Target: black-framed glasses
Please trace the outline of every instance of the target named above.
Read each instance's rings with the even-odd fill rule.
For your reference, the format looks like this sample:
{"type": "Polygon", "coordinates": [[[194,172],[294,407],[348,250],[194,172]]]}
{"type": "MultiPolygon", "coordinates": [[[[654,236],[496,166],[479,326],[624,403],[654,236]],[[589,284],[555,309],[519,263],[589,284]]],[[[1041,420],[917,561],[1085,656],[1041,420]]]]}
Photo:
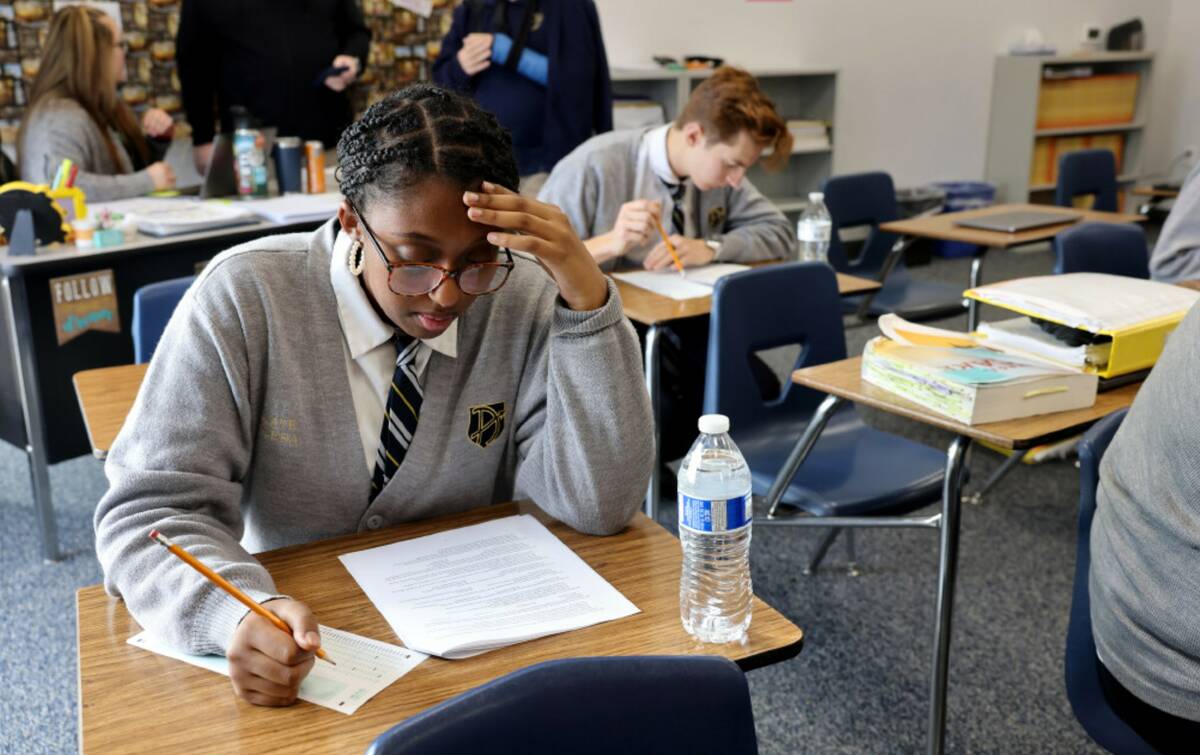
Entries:
{"type": "Polygon", "coordinates": [[[383,246],[352,202],[351,207],[379,254],[388,272],[388,288],[395,294],[402,296],[417,296],[431,294],[448,278],[454,279],[462,293],[473,296],[491,294],[503,286],[516,264],[509,249],[501,248],[506,256],[505,261],[470,263],[458,270],[451,270],[432,263],[410,262],[392,263],[383,250],[383,246]]]}

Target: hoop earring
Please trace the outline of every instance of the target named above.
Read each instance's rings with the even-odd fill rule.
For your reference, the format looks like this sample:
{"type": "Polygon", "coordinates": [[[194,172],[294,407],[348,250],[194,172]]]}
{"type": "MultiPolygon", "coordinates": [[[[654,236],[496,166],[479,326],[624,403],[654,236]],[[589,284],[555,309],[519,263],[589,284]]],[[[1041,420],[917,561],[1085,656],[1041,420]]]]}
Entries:
{"type": "Polygon", "coordinates": [[[360,242],[356,241],[348,248],[347,259],[347,266],[352,275],[358,277],[361,273],[365,264],[365,256],[363,253],[363,246],[360,242]]]}

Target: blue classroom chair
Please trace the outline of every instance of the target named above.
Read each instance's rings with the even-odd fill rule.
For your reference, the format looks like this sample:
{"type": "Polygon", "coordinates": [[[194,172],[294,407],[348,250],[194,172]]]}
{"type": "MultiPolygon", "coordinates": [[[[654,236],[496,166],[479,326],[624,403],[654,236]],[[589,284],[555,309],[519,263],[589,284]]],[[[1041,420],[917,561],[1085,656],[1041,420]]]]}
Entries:
{"type": "Polygon", "coordinates": [[[149,361],[173,312],[186,291],[194,280],[196,276],[189,276],[145,285],[135,291],[133,299],[133,311],[131,329],[134,345],[135,363],[141,364],[149,361]]]}
{"type": "MultiPolygon", "coordinates": [[[[751,468],[754,494],[765,496],[824,395],[788,382],[782,394],[774,400],[763,400],[750,367],[750,356],[757,351],[798,344],[802,347],[794,369],[845,359],[846,351],[836,276],[827,265],[816,263],[792,263],[742,272],[719,280],[714,290],[707,363],[704,412],[729,416],[732,436],[751,468]]],[[[847,405],[833,415],[811,452],[784,493],[782,503],[818,517],[851,517],[907,514],[940,500],[946,457],[943,452],[873,428],[864,423],[853,405],[847,405]]],[[[816,548],[807,571],[815,570],[840,529],[832,529],[816,548]]],[[[852,574],[855,570],[851,529],[846,530],[852,574]]]]}
{"type": "Polygon", "coordinates": [[[1059,160],[1054,203],[1059,206],[1072,208],[1074,199],[1079,196],[1090,195],[1094,197],[1091,209],[1099,211],[1117,212],[1117,184],[1115,155],[1108,149],[1091,149],[1069,152],[1062,155],[1059,160]]]}
{"type": "Polygon", "coordinates": [[[748,687],[744,674],[732,661],[716,656],[657,657],[599,657],[549,661],[520,670],[448,700],[387,730],[372,743],[367,755],[430,755],[495,752],[535,755],[562,753],[605,755],[609,753],[671,755],[705,752],[752,755],[758,751],[748,687]]]}
{"type": "Polygon", "coordinates": [[[1144,232],[1137,225],[1100,223],[1083,223],[1072,227],[1056,236],[1054,240],[1055,264],[1053,272],[1059,274],[1082,272],[1106,273],[1149,280],[1148,249],[1144,232]]]}
{"type": "Polygon", "coordinates": [[[1095,742],[1111,752],[1126,755],[1153,755],[1156,751],[1147,743],[1111,708],[1102,690],[1099,673],[1100,666],[1092,630],[1089,587],[1090,553],[1090,531],[1096,507],[1096,497],[1101,459],[1128,411],[1122,410],[1106,417],[1087,431],[1079,445],[1080,489],[1076,566],[1065,653],[1065,679],[1067,695],[1075,716],[1088,734],[1095,742]]]}
{"type": "Polygon", "coordinates": [[[899,240],[896,234],[880,231],[878,225],[898,219],[894,186],[890,175],[882,171],[830,177],[823,182],[824,199],[833,222],[829,251],[829,265],[840,272],[880,281],[884,286],[872,295],[845,297],[842,304],[848,312],[877,316],[893,312],[909,320],[926,320],[961,314],[964,310],[961,286],[913,278],[904,262],[903,255],[897,251],[889,271],[893,249],[899,240]],[[842,229],[869,226],[869,235],[858,258],[850,260],[839,235],[842,229]]]}

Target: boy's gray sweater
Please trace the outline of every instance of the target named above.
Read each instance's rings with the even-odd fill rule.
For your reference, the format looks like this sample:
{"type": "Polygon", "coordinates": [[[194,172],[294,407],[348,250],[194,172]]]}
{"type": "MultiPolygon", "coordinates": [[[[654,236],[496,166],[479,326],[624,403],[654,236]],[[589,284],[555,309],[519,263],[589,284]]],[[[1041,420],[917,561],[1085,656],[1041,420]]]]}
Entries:
{"type": "Polygon", "coordinates": [[[477,300],[459,321],[457,359],[432,353],[423,379],[424,399],[415,436],[396,476],[372,502],[348,379],[342,332],[329,275],[335,220],[313,233],[271,237],[230,250],[213,261],[183,299],[158,346],[139,396],[105,463],[110,486],[95,515],[97,549],[109,592],[123,597],[137,622],[191,653],[223,652],[245,609],[147,537],[155,527],[260,601],[277,593],[271,577],[250,553],[526,497],[579,531],[605,535],[620,530],[640,505],[653,459],[652,419],[642,378],[639,345],[611,283],[608,303],[593,312],[574,312],[561,303],[555,285],[533,261],[520,258],[505,288],[477,300]]]}

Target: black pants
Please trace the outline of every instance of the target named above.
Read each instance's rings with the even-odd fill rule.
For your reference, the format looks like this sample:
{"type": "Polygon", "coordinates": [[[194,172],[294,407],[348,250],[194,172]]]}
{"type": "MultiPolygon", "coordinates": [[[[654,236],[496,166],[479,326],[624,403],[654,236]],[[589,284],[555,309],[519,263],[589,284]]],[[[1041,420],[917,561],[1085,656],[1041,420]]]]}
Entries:
{"type": "Polygon", "coordinates": [[[1154,707],[1129,692],[1103,665],[1099,663],[1099,672],[1101,687],[1106,698],[1113,709],[1141,738],[1164,755],[1173,755],[1177,753],[1195,753],[1200,736],[1200,722],[1178,717],[1154,707]]]}
{"type": "MultiPolygon", "coordinates": [[[[709,330],[708,317],[695,317],[673,322],[666,326],[660,326],[659,345],[661,459],[667,461],[681,457],[688,451],[698,434],[697,421],[703,410],[703,404],[709,330]]],[[[768,399],[779,395],[780,383],[768,366],[756,356],[751,356],[750,366],[762,397],[768,399]]],[[[644,348],[646,326],[634,323],[644,348]]]]}

